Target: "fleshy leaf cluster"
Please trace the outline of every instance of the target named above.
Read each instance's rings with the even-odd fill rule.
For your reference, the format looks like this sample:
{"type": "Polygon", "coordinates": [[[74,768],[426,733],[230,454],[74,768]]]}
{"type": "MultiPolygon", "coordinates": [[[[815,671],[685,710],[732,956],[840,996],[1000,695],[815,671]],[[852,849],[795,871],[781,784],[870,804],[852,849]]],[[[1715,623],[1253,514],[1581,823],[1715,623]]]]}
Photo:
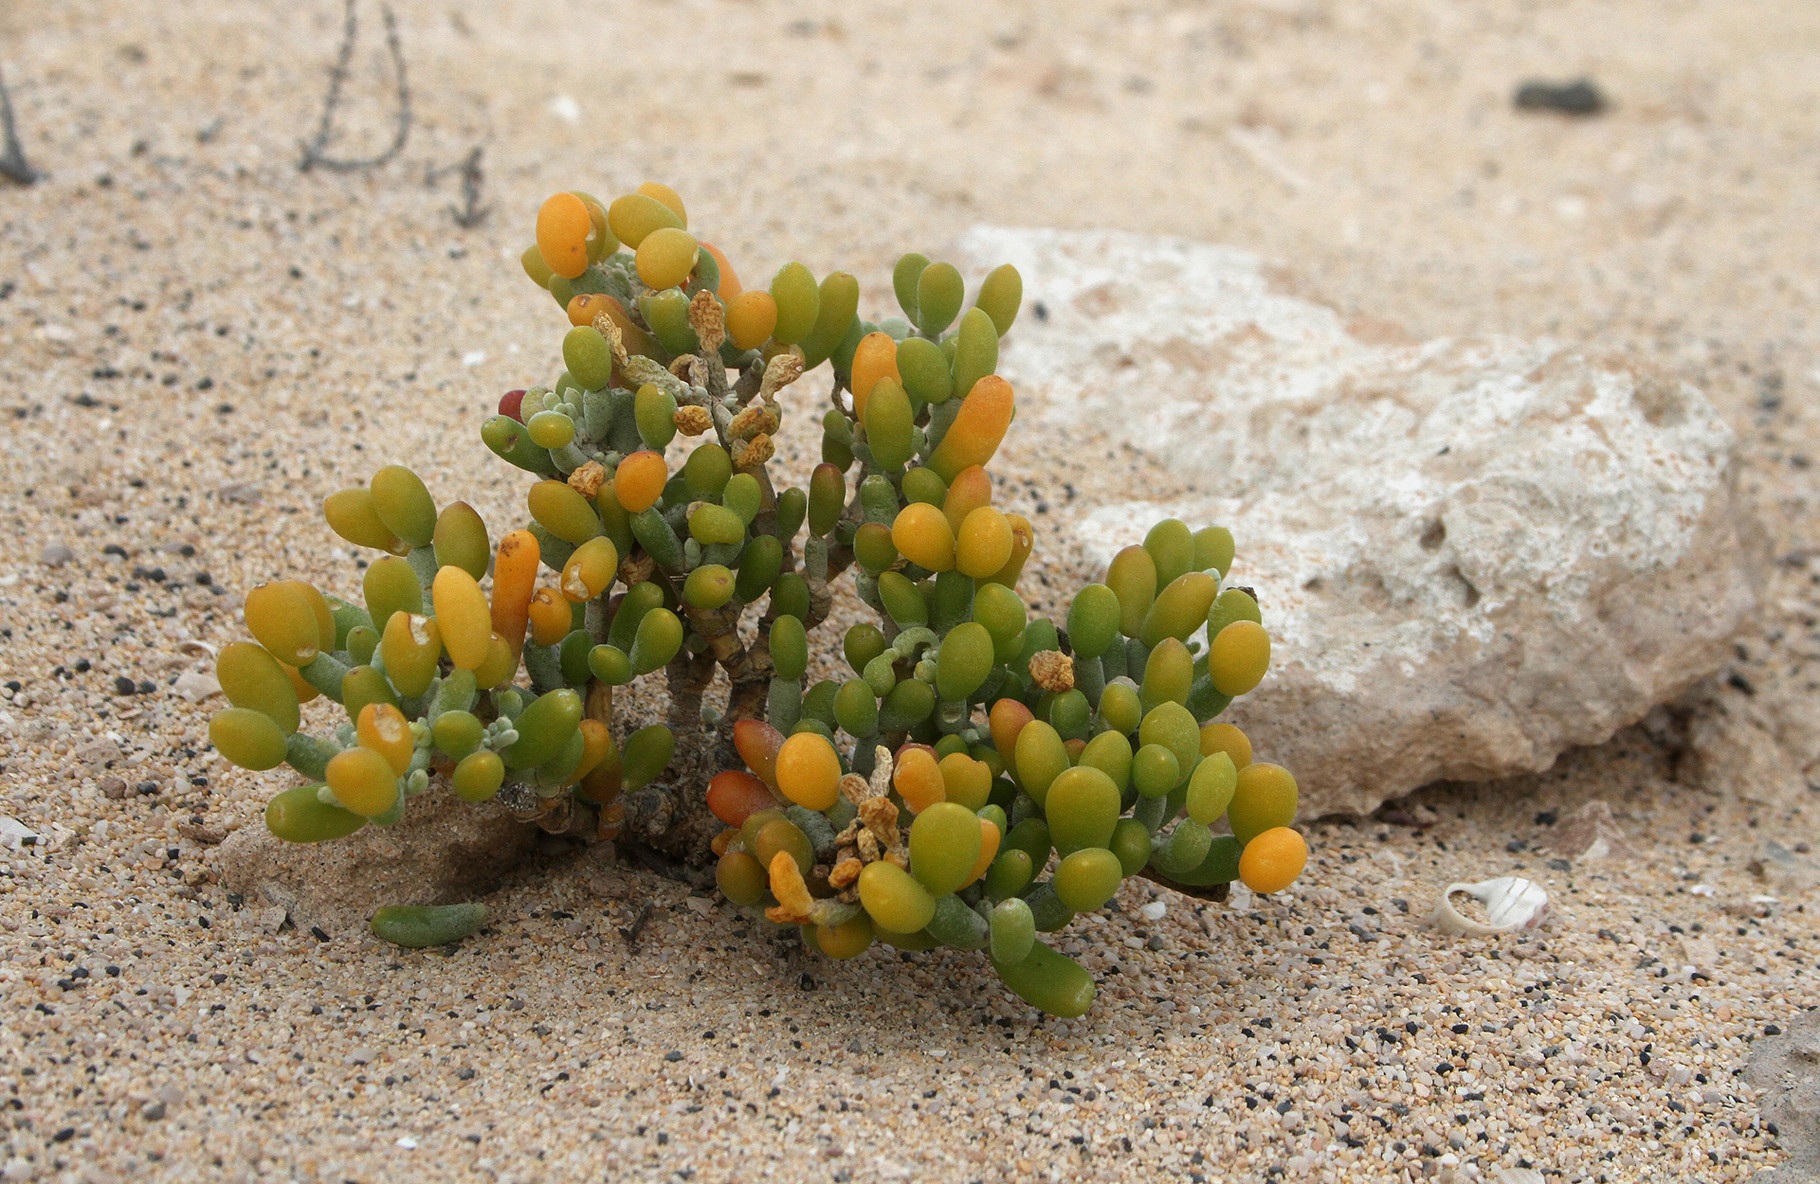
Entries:
{"type": "MultiPolygon", "coordinates": [[[[1130,876],[1216,899],[1236,879],[1263,893],[1288,887],[1306,863],[1293,775],[1254,756],[1246,734],[1216,717],[1266,676],[1271,648],[1254,591],[1232,582],[1235,542],[1226,529],[1166,520],[1114,557],[1102,581],[1080,588],[1060,623],[1032,614],[1017,587],[1037,539],[1027,518],[997,504],[991,465],[1014,419],[1016,392],[996,369],[1024,296],[1017,270],[1004,265],[980,279],[970,304],[960,270],[913,253],[892,274],[900,315],[864,320],[855,276],[785,263],[764,288],[745,288],[725,254],[697,236],[675,191],[650,183],[609,203],[572,191],[545,201],[522,267],[562,309],[561,370],[547,384],[507,392],[480,431],[487,448],[528,475],[525,524],[497,540],[465,502],[437,505],[421,477],[397,464],[324,500],[324,517],[341,538],[382,553],[365,566],[356,601],[290,579],[258,586],[245,601],[250,640],[224,649],[217,673],[231,705],[211,720],[211,741],[231,762],[256,771],[287,765],[305,780],[271,799],[266,825],[282,839],[317,843],[405,820],[410,798],[439,787],[559,833],[642,842],[713,870],[721,893],[833,958],[854,958],[873,944],[982,950],[1013,992],[1053,1015],[1080,1015],[1093,999],[1091,977],[1041,938],[1108,903],[1130,876]],[[818,421],[821,461],[798,487],[774,482],[775,439],[787,420],[782,392],[825,365],[832,390],[818,421]],[[810,681],[810,637],[828,622],[837,580],[845,574],[877,620],[849,627],[839,641],[847,676],[810,681]],[[614,689],[653,675],[663,677],[671,711],[663,723],[618,719],[614,689]],[[320,697],[341,705],[341,718],[306,731],[303,706],[320,697]],[[718,671],[728,686],[724,706],[705,703],[718,671]]],[[[425,916],[388,911],[374,931],[412,945],[463,937],[485,914],[477,908],[425,916]]]]}

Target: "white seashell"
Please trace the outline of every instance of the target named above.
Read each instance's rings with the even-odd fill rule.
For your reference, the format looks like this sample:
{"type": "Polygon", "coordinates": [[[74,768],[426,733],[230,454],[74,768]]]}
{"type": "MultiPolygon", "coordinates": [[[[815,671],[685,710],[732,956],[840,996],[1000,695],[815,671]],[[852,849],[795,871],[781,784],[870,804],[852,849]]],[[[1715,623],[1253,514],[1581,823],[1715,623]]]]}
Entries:
{"type": "Polygon", "coordinates": [[[1544,889],[1533,881],[1518,877],[1503,877],[1476,883],[1456,882],[1448,886],[1436,904],[1430,922],[1445,932],[1465,936],[1486,936],[1538,927],[1546,917],[1548,897],[1544,889]],[[1475,921],[1460,914],[1450,902],[1454,893],[1462,893],[1480,901],[1486,908],[1488,923],[1475,921]]]}

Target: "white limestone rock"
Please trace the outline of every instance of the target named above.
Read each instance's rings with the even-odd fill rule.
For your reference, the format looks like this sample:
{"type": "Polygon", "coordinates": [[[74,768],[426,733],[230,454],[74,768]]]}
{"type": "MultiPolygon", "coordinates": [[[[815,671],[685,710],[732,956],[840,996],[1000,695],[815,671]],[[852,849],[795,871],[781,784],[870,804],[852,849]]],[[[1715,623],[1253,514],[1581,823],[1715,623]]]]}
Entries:
{"type": "Polygon", "coordinates": [[[1729,641],[1754,610],[1753,567],[1734,493],[1733,435],[1698,390],[1543,342],[1488,337],[1392,345],[1287,290],[1259,258],[1232,248],[1115,233],[978,228],[961,245],[971,268],[1012,261],[1024,275],[1026,305],[999,364],[1018,389],[1018,429],[1054,454],[1095,456],[1120,444],[1171,467],[1177,480],[1167,497],[1106,502],[1083,496],[1061,542],[1078,547],[1079,570],[1097,579],[1111,555],[1165,516],[1231,527],[1240,547],[1231,582],[1256,588],[1275,647],[1272,674],[1230,712],[1252,735],[1260,756],[1290,765],[1303,788],[1303,814],[1364,810],[1435,779],[1487,779],[1545,769],[1565,747],[1598,743],[1722,665],[1729,641]]]}

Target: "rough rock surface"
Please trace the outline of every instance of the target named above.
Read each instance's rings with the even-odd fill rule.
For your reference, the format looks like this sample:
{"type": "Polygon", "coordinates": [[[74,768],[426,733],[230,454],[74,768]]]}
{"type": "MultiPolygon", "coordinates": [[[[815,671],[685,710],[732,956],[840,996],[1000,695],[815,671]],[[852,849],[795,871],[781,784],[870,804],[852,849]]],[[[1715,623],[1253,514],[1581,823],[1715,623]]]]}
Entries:
{"type": "Polygon", "coordinates": [[[1082,482],[1093,483],[1093,458],[1128,447],[1170,475],[1149,501],[1095,502],[1117,486],[1089,489],[1066,532],[1091,571],[1163,517],[1229,525],[1240,543],[1234,582],[1257,588],[1276,651],[1272,676],[1234,711],[1262,752],[1293,766],[1304,789],[1304,812],[1364,811],[1434,779],[1485,779],[1547,768],[1566,746],[1598,743],[1718,667],[1755,605],[1752,561],[1734,491],[1733,434],[1696,389],[1537,342],[1500,338],[1402,343],[1381,326],[1347,325],[1336,311],[1296,295],[1256,257],[1230,248],[1114,233],[977,229],[963,243],[972,263],[1014,262],[1024,274],[1027,311],[1006,346],[1000,368],[1018,384],[1020,428],[1083,460],[1082,482]]]}
{"type": "Polygon", "coordinates": [[[1794,1018],[1780,1035],[1760,1037],[1753,1043],[1743,1076],[1748,1083],[1766,1092],[1761,1102],[1762,1118],[1777,1125],[1782,1146],[1790,1158],[1776,1170],[1762,1172],[1753,1178],[1753,1184],[1807,1184],[1820,1179],[1820,1010],[1810,1010],[1794,1018]]]}
{"type": "Polygon", "coordinates": [[[1729,685],[1710,687],[1699,699],[1688,720],[1682,777],[1721,791],[1763,802],[1788,804],[1804,794],[1809,778],[1802,766],[1812,761],[1812,712],[1795,704],[1766,701],[1729,685]]]}
{"type": "Polygon", "coordinates": [[[372,913],[382,906],[456,903],[485,890],[505,876],[535,845],[537,831],[497,810],[474,806],[440,788],[412,801],[407,824],[389,828],[367,827],[347,838],[330,843],[303,845],[279,841],[256,819],[223,841],[217,857],[225,888],[244,896],[249,908],[284,908],[298,929],[317,927],[330,934],[364,930],[372,913]]]}

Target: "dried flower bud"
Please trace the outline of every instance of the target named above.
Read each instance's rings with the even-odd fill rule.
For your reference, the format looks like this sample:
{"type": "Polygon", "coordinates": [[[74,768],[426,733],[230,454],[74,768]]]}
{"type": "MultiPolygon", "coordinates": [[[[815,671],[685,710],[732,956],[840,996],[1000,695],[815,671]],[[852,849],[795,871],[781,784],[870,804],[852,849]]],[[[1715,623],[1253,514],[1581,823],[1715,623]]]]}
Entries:
{"type": "Polygon", "coordinates": [[[803,359],[799,352],[794,349],[774,356],[766,366],[760,389],[760,398],[769,402],[775,392],[790,385],[800,377],[804,370],[803,359]]]}
{"type": "Polygon", "coordinates": [[[1040,651],[1030,659],[1029,668],[1033,681],[1045,690],[1060,693],[1072,689],[1074,685],[1072,659],[1058,651],[1040,651]]]}
{"type": "Polygon", "coordinates": [[[898,808],[886,797],[875,797],[858,804],[859,815],[868,830],[885,848],[894,848],[902,842],[898,826],[898,808]]]}
{"type": "Polygon", "coordinates": [[[775,447],[769,435],[762,434],[755,437],[744,445],[735,457],[735,468],[742,471],[753,469],[764,464],[772,458],[775,452],[775,447]]]}
{"type": "Polygon", "coordinates": [[[673,421],[678,432],[687,437],[700,436],[712,427],[712,416],[707,408],[699,405],[686,405],[677,408],[673,415],[673,421]]]}
{"type": "Polygon", "coordinates": [[[774,433],[779,425],[779,418],[768,406],[756,404],[747,407],[734,416],[729,425],[729,436],[734,439],[743,439],[752,438],[762,434],[768,435],[774,433]]]}
{"type": "Polygon", "coordinates": [[[882,745],[875,745],[874,768],[870,778],[871,796],[884,796],[892,789],[895,766],[895,759],[889,749],[882,745]]]}
{"type": "Polygon", "coordinates": [[[618,571],[620,580],[628,589],[649,580],[656,566],[655,561],[650,555],[640,552],[621,561],[618,571]]]}
{"type": "Polygon", "coordinates": [[[628,365],[629,357],[620,327],[604,312],[596,316],[593,327],[604,336],[609,344],[613,359],[616,365],[623,369],[628,365]]]}
{"type": "Polygon", "coordinates": [[[567,484],[588,499],[594,499],[607,476],[606,469],[597,461],[588,461],[569,475],[567,484]]]}
{"type": "Polygon", "coordinates": [[[714,294],[704,288],[691,300],[688,312],[689,323],[701,344],[703,354],[716,354],[726,339],[723,309],[714,294]]]}

